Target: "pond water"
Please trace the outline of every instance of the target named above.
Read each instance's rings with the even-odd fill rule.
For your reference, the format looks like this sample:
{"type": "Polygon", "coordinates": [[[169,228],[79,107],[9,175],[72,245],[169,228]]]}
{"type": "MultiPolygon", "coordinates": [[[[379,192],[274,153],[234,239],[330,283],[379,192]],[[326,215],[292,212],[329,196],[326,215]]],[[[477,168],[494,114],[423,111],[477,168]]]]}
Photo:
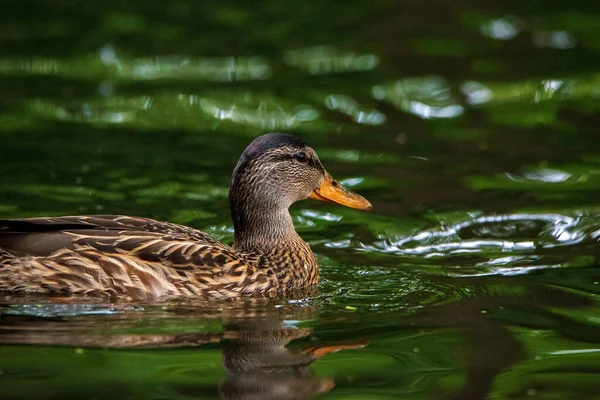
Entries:
{"type": "Polygon", "coordinates": [[[363,212],[310,201],[298,202],[291,210],[297,229],[317,254],[324,280],[319,288],[279,299],[147,304],[0,295],[0,399],[285,399],[314,397],[336,399],[565,399],[600,398],[600,274],[598,256],[600,249],[600,5],[596,2],[441,1],[251,2],[120,2],[41,0],[6,4],[0,18],[0,177],[0,218],[85,214],[138,215],[190,225],[231,243],[233,233],[226,199],[230,174],[245,146],[259,134],[276,131],[296,134],[316,149],[329,172],[373,202],[374,210],[363,212]]]}

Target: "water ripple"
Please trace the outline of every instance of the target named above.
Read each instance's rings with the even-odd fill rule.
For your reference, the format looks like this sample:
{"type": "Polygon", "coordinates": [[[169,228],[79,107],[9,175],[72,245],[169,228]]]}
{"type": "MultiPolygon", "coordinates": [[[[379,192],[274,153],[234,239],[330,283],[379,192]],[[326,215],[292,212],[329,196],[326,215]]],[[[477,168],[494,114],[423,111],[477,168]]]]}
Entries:
{"type": "Polygon", "coordinates": [[[390,254],[417,259],[443,259],[460,256],[469,256],[476,261],[465,262],[485,273],[515,274],[527,272],[533,269],[556,267],[566,263],[547,262],[545,256],[555,256],[557,252],[563,253],[577,245],[579,255],[586,254],[584,248],[588,245],[597,244],[600,234],[599,214],[581,214],[573,216],[549,213],[545,214],[524,214],[485,215],[452,225],[423,230],[409,236],[387,238],[370,244],[362,244],[361,250],[390,254]]]}

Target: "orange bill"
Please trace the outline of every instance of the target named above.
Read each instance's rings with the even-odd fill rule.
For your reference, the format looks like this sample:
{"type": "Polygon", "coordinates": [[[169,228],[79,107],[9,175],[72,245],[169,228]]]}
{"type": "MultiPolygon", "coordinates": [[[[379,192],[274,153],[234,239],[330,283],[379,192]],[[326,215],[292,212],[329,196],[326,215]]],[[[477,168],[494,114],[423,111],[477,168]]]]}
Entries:
{"type": "Polygon", "coordinates": [[[322,201],[334,203],[352,208],[364,210],[370,210],[372,207],[371,203],[361,196],[345,188],[328,174],[327,173],[320,187],[314,190],[310,196],[310,198],[322,201]]]}
{"type": "Polygon", "coordinates": [[[331,353],[334,353],[343,350],[364,348],[369,344],[368,340],[363,340],[358,342],[352,343],[341,343],[310,348],[306,348],[302,350],[303,353],[312,355],[316,358],[320,358],[331,353]]]}

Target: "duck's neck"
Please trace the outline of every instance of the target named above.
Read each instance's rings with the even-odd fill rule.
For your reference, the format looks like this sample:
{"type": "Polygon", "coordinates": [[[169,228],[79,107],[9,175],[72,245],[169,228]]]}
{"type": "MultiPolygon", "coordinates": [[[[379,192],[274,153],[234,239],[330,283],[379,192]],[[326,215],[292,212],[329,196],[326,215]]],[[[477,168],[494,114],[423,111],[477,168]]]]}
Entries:
{"type": "Polygon", "coordinates": [[[292,245],[308,249],[308,245],[303,241],[295,231],[291,217],[288,210],[284,208],[266,208],[249,210],[242,205],[231,205],[231,211],[234,224],[234,248],[242,252],[263,253],[268,253],[280,248],[288,248],[292,245]]]}
{"type": "Polygon", "coordinates": [[[279,279],[286,279],[291,277],[300,286],[317,283],[319,278],[318,267],[316,260],[310,248],[295,231],[291,217],[286,207],[278,207],[274,204],[257,208],[247,206],[250,202],[237,202],[235,196],[229,200],[234,226],[234,249],[241,252],[256,255],[262,260],[260,267],[269,268],[275,271],[279,279]]]}

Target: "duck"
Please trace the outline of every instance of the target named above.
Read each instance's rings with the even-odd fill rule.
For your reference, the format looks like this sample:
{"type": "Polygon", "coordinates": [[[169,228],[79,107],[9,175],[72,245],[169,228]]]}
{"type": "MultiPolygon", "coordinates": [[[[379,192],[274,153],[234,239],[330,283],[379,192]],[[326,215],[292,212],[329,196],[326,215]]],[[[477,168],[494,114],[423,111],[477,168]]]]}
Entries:
{"type": "Polygon", "coordinates": [[[234,230],[233,245],[224,244],[206,233],[187,226],[140,217],[117,215],[100,215],[26,218],[0,220],[0,292],[49,295],[56,297],[86,296],[111,298],[133,301],[178,298],[228,298],[255,295],[277,296],[319,284],[319,266],[309,246],[295,231],[289,208],[294,202],[310,198],[361,210],[370,210],[373,206],[364,197],[347,189],[327,172],[314,149],[297,137],[288,134],[272,133],[257,137],[246,147],[233,171],[229,191],[229,204],[234,230]]]}

